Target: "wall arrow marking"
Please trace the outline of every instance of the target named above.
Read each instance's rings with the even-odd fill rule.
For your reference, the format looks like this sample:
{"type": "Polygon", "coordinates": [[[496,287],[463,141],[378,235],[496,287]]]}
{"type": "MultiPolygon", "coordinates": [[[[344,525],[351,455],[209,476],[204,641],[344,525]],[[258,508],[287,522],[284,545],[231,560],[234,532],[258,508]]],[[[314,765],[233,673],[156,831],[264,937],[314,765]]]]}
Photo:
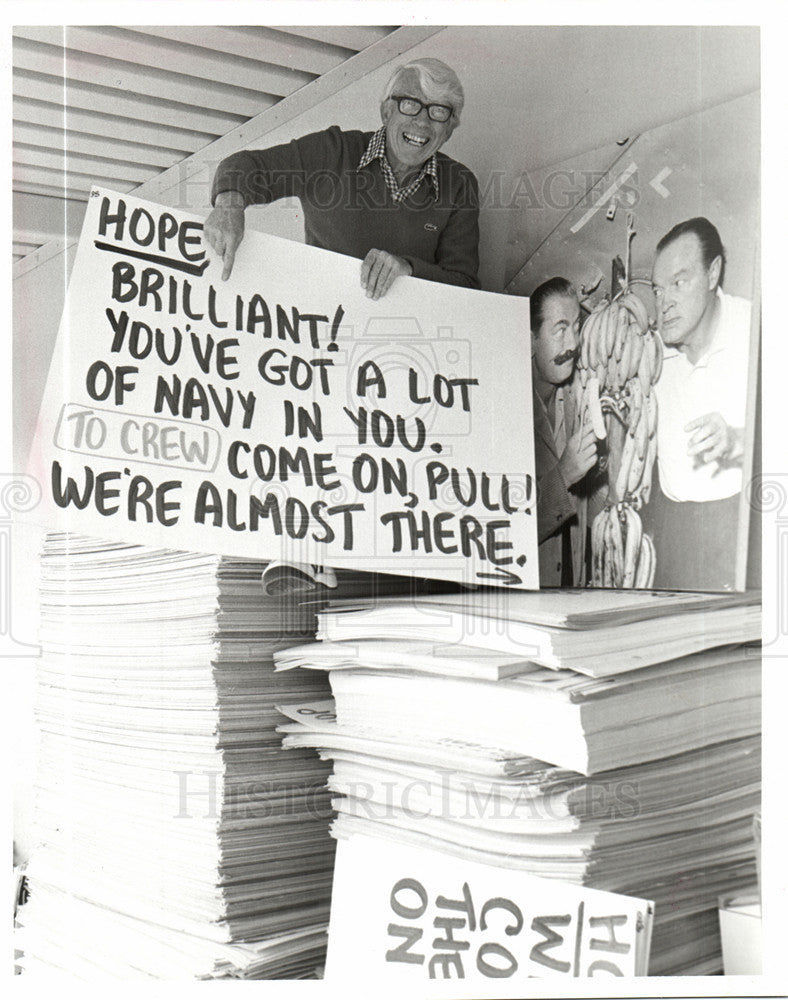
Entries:
{"type": "Polygon", "coordinates": [[[664,167],[649,183],[652,188],[663,198],[669,197],[670,193],[664,186],[662,183],[672,172],[672,168],[668,167],[664,167]]]}

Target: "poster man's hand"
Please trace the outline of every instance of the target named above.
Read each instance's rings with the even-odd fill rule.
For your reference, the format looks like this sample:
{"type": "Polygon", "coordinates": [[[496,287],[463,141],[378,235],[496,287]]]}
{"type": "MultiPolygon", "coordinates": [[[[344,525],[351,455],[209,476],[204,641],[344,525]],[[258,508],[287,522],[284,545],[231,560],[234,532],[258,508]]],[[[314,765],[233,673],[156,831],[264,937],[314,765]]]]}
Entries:
{"type": "Polygon", "coordinates": [[[216,196],[215,206],[205,222],[204,229],[205,240],[223,262],[222,280],[226,281],[232,272],[236,252],[244,236],[245,223],[243,197],[237,192],[224,192],[216,196]]]}
{"type": "Polygon", "coordinates": [[[719,412],[711,412],[689,422],[684,428],[685,432],[691,433],[687,450],[689,456],[697,459],[700,464],[707,464],[713,462],[728,462],[741,458],[741,436],[736,429],[730,427],[719,412]]]}
{"type": "Polygon", "coordinates": [[[390,253],[377,249],[372,249],[367,254],[362,263],[360,276],[362,288],[366,290],[367,297],[377,299],[385,295],[398,276],[412,274],[412,267],[406,260],[390,253]]]}
{"type": "Polygon", "coordinates": [[[569,439],[559,461],[559,466],[566,485],[571,486],[578,482],[595,465],[597,458],[597,445],[596,438],[590,421],[584,420],[581,426],[569,439]]]}

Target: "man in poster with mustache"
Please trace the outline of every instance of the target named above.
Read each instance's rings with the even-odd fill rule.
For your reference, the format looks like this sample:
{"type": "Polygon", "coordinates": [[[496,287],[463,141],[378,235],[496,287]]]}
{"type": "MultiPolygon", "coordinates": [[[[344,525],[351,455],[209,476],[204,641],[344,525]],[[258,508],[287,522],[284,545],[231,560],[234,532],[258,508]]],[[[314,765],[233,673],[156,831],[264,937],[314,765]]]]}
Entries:
{"type": "Polygon", "coordinates": [[[532,372],[540,581],[541,586],[570,586],[584,583],[585,541],[587,522],[587,504],[578,487],[597,462],[596,438],[590,420],[585,420],[573,434],[568,431],[573,425],[573,397],[568,388],[575,371],[580,329],[580,304],[574,287],[566,278],[554,277],[540,285],[530,296],[530,309],[532,340],[532,372]]]}

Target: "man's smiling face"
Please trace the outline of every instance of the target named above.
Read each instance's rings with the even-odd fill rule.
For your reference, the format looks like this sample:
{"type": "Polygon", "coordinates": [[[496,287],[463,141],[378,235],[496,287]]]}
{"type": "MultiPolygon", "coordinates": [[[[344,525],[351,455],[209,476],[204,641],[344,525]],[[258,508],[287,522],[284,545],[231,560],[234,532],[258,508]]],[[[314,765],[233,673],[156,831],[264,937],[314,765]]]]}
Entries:
{"type": "MultiPolygon", "coordinates": [[[[430,119],[426,108],[422,108],[418,115],[413,117],[404,115],[399,111],[397,101],[390,98],[383,103],[380,116],[387,127],[387,155],[390,165],[396,174],[404,174],[419,168],[448,140],[457,123],[454,117],[445,122],[437,122],[430,119]]],[[[396,95],[415,98],[425,104],[432,103],[452,104],[446,97],[427,97],[422,90],[417,73],[413,70],[406,70],[397,81],[396,95]]]]}

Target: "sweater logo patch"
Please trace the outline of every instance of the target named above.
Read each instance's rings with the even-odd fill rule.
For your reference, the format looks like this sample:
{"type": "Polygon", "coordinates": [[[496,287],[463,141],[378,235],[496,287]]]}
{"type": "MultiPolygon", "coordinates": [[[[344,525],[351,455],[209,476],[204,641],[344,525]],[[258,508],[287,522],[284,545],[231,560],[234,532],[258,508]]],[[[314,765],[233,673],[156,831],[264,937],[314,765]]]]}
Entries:
{"type": "Polygon", "coordinates": [[[437,232],[438,228],[436,224],[428,222],[424,224],[424,229],[429,232],[437,232]]]}

